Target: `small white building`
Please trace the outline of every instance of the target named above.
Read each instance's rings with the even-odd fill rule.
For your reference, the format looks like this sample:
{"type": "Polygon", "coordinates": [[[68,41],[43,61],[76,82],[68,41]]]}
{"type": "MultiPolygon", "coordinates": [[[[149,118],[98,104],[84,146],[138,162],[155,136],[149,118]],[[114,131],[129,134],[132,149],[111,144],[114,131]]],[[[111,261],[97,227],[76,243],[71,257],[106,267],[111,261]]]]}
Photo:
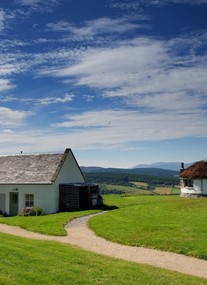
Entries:
{"type": "Polygon", "coordinates": [[[11,216],[17,215],[22,208],[36,206],[42,208],[45,213],[54,213],[60,210],[65,211],[84,209],[89,207],[89,199],[91,199],[91,192],[97,192],[97,188],[92,191],[93,187],[84,183],[85,181],[83,174],[73,154],[71,149],[66,149],[64,153],[27,155],[22,154],[20,155],[0,156],[0,211],[11,216]],[[65,197],[64,193],[71,193],[65,197]],[[60,202],[60,196],[62,197],[60,202]]]}
{"type": "Polygon", "coordinates": [[[185,169],[183,163],[181,164],[180,177],[181,192],[181,196],[186,197],[192,197],[207,196],[207,161],[199,161],[185,169]]]}

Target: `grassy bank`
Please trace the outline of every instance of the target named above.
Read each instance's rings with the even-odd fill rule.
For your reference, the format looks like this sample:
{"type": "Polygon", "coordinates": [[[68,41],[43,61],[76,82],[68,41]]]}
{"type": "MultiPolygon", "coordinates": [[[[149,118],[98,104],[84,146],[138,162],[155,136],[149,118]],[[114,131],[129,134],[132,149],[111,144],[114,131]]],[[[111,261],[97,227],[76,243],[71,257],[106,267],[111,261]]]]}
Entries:
{"type": "Polygon", "coordinates": [[[202,279],[152,267],[150,266],[134,264],[106,257],[80,250],[74,247],[53,242],[37,241],[12,236],[3,234],[0,234],[0,250],[1,254],[0,285],[31,285],[37,285],[41,284],[48,285],[61,285],[66,284],[89,285],[93,284],[130,285],[140,284],[151,285],[202,285],[206,284],[206,279],[202,279]]]}
{"type": "Polygon", "coordinates": [[[64,229],[64,225],[71,220],[77,217],[79,217],[91,214],[97,212],[97,210],[88,210],[90,211],[70,212],[60,213],[42,216],[28,216],[24,217],[24,216],[9,217],[3,218],[5,217],[0,217],[0,223],[8,224],[9,225],[18,226],[27,230],[40,233],[43,234],[59,236],[64,236],[66,235],[66,231],[64,229]]]}
{"type": "Polygon", "coordinates": [[[121,243],[134,246],[141,246],[179,253],[200,258],[207,259],[207,229],[206,225],[207,217],[207,199],[187,199],[176,196],[146,196],[126,197],[113,195],[105,197],[105,202],[111,205],[117,205],[119,209],[107,213],[101,216],[93,218],[90,222],[90,226],[97,234],[115,242],[121,243]]]}

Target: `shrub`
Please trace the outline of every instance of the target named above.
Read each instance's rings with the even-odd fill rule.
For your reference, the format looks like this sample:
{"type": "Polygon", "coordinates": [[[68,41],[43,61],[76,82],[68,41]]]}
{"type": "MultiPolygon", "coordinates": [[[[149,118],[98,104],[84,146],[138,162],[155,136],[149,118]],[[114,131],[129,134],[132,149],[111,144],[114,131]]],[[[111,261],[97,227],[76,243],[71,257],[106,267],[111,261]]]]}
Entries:
{"type": "Polygon", "coordinates": [[[32,209],[34,213],[34,215],[39,216],[43,214],[43,212],[42,208],[36,206],[35,205],[32,209]]]}
{"type": "Polygon", "coordinates": [[[0,217],[8,217],[8,214],[7,213],[0,210],[0,217]]]}
{"type": "Polygon", "coordinates": [[[38,216],[42,215],[42,208],[35,206],[33,207],[26,207],[22,208],[22,209],[19,214],[21,216],[38,216]]]}

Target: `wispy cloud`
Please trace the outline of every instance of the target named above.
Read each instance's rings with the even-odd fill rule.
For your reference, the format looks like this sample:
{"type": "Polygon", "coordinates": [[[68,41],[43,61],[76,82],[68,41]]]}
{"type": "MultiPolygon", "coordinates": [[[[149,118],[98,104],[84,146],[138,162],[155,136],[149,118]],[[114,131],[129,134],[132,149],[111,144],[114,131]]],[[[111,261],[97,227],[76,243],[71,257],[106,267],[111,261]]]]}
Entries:
{"type": "Polygon", "coordinates": [[[62,97],[47,97],[40,99],[34,100],[33,98],[33,101],[35,104],[46,105],[62,103],[66,103],[74,101],[73,100],[74,95],[72,94],[67,93],[62,97]]]}
{"type": "MultiPolygon", "coordinates": [[[[26,7],[30,9],[30,11],[46,12],[51,12],[58,4],[59,6],[60,0],[50,0],[50,2],[49,3],[45,1],[39,0],[15,0],[16,2],[24,7],[26,7]]],[[[22,11],[24,14],[25,12],[22,11]]],[[[29,11],[26,12],[27,14],[29,11]]]]}
{"type": "Polygon", "coordinates": [[[195,0],[197,1],[193,0],[168,0],[164,1],[160,0],[148,0],[149,3],[157,5],[165,5],[169,3],[183,4],[198,5],[203,4],[207,4],[207,0],[195,0]]]}
{"type": "Polygon", "coordinates": [[[113,88],[131,84],[131,83],[148,76],[147,71],[151,73],[151,70],[156,70],[161,64],[165,65],[166,60],[169,58],[165,50],[166,48],[161,41],[151,40],[140,38],[135,40],[137,41],[119,43],[118,46],[113,46],[109,48],[95,49],[90,49],[84,52],[79,55],[79,62],[68,67],[54,70],[44,70],[39,73],[52,75],[60,77],[71,77],[76,76],[76,85],[87,85],[91,87],[108,88],[113,88]]]}
{"type": "Polygon", "coordinates": [[[11,108],[0,107],[0,127],[3,128],[7,127],[14,128],[19,127],[25,122],[26,118],[32,115],[32,113],[27,111],[18,111],[10,109],[11,108]]]}
{"type": "Polygon", "coordinates": [[[40,105],[44,106],[53,104],[57,104],[61,103],[62,104],[70,102],[72,102],[74,97],[74,94],[69,93],[65,93],[64,96],[60,97],[47,97],[35,99],[36,98],[26,98],[22,97],[20,98],[12,96],[0,96],[0,102],[4,103],[13,102],[21,102],[27,104],[40,105]]]}
{"type": "Polygon", "coordinates": [[[177,116],[172,116],[172,114],[163,112],[159,114],[139,111],[127,110],[98,110],[96,111],[83,113],[78,115],[65,116],[65,121],[51,125],[54,127],[70,129],[74,136],[84,136],[86,132],[89,139],[85,138],[84,140],[84,144],[90,144],[90,138],[93,137],[93,143],[95,143],[107,146],[110,141],[110,145],[118,143],[126,143],[130,141],[145,140],[160,140],[174,138],[178,138],[195,135],[207,135],[207,131],[203,134],[206,119],[205,115],[196,114],[192,120],[192,115],[188,113],[177,116]],[[76,132],[72,132],[73,128],[75,128],[76,132]],[[76,131],[78,127],[80,131],[76,131]]]}
{"type": "Polygon", "coordinates": [[[84,85],[90,87],[103,89],[103,97],[118,97],[127,98],[129,103],[131,98],[134,104],[137,95],[137,102],[147,102],[152,94],[152,102],[158,96],[168,98],[170,94],[176,98],[180,97],[182,101],[184,97],[187,102],[192,93],[204,94],[206,89],[206,81],[207,71],[206,58],[205,54],[197,56],[196,49],[197,41],[193,39],[185,45],[185,56],[180,56],[180,54],[175,52],[176,48],[179,47],[182,38],[174,41],[165,41],[143,38],[138,38],[131,41],[125,41],[117,46],[113,46],[110,48],[94,49],[90,49],[80,54],[78,62],[65,68],[44,70],[40,71],[40,74],[74,79],[77,85],[84,85]],[[148,96],[143,100],[144,95],[148,96]]]}
{"type": "Polygon", "coordinates": [[[114,0],[110,0],[108,5],[112,8],[119,9],[124,12],[133,14],[138,15],[139,15],[140,19],[147,20],[145,19],[150,19],[150,16],[147,14],[145,14],[145,7],[148,6],[153,6],[158,7],[165,6],[169,4],[177,4],[184,5],[182,4],[191,5],[205,5],[207,4],[207,0],[142,0],[130,1],[126,0],[120,1],[114,0]]]}
{"type": "Polygon", "coordinates": [[[110,4],[111,7],[115,8],[119,8],[125,10],[132,10],[139,9],[144,5],[154,5],[161,6],[166,5],[170,3],[181,4],[187,4],[194,5],[207,4],[207,0],[168,0],[162,1],[164,0],[142,0],[132,1],[128,2],[127,0],[121,1],[121,3],[115,0],[112,0],[110,4]]]}
{"type": "Polygon", "coordinates": [[[11,12],[12,11],[5,10],[2,8],[0,8],[0,32],[3,32],[5,28],[8,24],[8,23],[10,20],[15,18],[15,13],[11,12]]]}
{"type": "Polygon", "coordinates": [[[110,0],[109,2],[109,6],[112,8],[118,8],[124,10],[136,10],[140,8],[140,1],[129,1],[131,2],[124,0],[126,1],[120,1],[122,2],[115,0],[110,0]]]}
{"type": "Polygon", "coordinates": [[[130,19],[126,17],[127,18],[120,18],[114,19],[104,17],[106,18],[100,18],[95,20],[89,21],[84,22],[83,24],[79,26],[75,26],[74,24],[64,21],[63,20],[56,23],[49,23],[47,24],[47,28],[52,31],[70,33],[80,38],[83,37],[89,37],[97,35],[107,34],[111,34],[116,33],[120,34],[131,31],[139,29],[142,27],[146,27],[146,25],[142,24],[135,23],[133,18],[130,19]]]}
{"type": "Polygon", "coordinates": [[[4,23],[5,17],[5,13],[3,9],[0,9],[0,33],[4,28],[4,23]]]}
{"type": "Polygon", "coordinates": [[[207,105],[206,86],[207,69],[205,53],[197,55],[197,49],[206,48],[203,44],[195,40],[201,37],[195,34],[186,42],[184,56],[180,49],[186,36],[167,41],[144,38],[136,38],[132,40],[113,43],[109,48],[95,48],[82,51],[77,57],[77,61],[64,68],[58,68],[41,71],[39,74],[64,78],[67,84],[67,80],[72,78],[77,86],[86,86],[103,93],[101,97],[119,101],[119,110],[99,110],[80,114],[73,116],[66,115],[51,127],[59,129],[66,128],[72,130],[77,129],[74,135],[80,138],[87,133],[87,137],[94,137],[93,143],[107,145],[109,140],[111,145],[125,142],[141,140],[155,140],[207,135],[205,124],[207,117],[204,109],[207,105]]]}
{"type": "Polygon", "coordinates": [[[4,92],[12,89],[16,86],[12,84],[10,80],[2,78],[0,78],[0,92],[4,92]]]}
{"type": "MultiPolygon", "coordinates": [[[[131,39],[126,39],[125,35],[141,28],[146,28],[144,20],[148,19],[140,11],[140,21],[136,22],[134,17],[127,17],[113,18],[105,17],[77,24],[73,24],[64,20],[46,25],[48,31],[60,33],[62,41],[71,35],[82,40],[88,37],[92,39],[104,35],[114,36],[113,41],[99,46],[95,40],[93,47],[86,45],[85,41],[75,48],[61,47],[46,51],[46,45],[41,49],[36,49],[37,45],[46,44],[51,41],[48,37],[40,37],[30,42],[19,41],[0,43],[3,49],[7,46],[13,48],[12,44],[18,46],[18,52],[5,52],[0,58],[0,91],[5,92],[15,87],[13,82],[18,85],[18,78],[13,76],[28,73],[36,79],[46,76],[52,76],[56,80],[65,84],[64,89],[67,85],[75,89],[81,86],[87,87],[88,94],[81,97],[88,101],[93,100],[97,94],[109,107],[109,102],[115,102],[119,109],[105,107],[82,113],[80,111],[78,115],[58,115],[48,129],[30,130],[19,133],[11,132],[11,129],[22,125],[33,114],[25,111],[17,111],[7,108],[0,107],[0,125],[3,130],[0,143],[13,140],[17,144],[23,142],[28,143],[28,148],[34,144],[41,149],[44,142],[48,151],[48,141],[50,141],[53,149],[61,145],[65,145],[65,141],[70,141],[71,147],[84,148],[93,146],[95,148],[125,145],[130,141],[173,139],[189,136],[207,136],[206,125],[206,115],[204,109],[207,105],[206,86],[207,71],[205,42],[207,32],[186,34],[169,40],[142,37],[135,37],[131,39]],[[25,45],[31,45],[31,49],[25,52],[25,45]],[[121,39],[117,37],[121,35],[121,39]]],[[[21,94],[17,97],[8,96],[0,97],[0,103],[16,102],[18,101],[30,105],[40,106],[40,109],[49,105],[70,103],[74,101],[75,95],[71,93],[55,96],[50,94],[44,97],[26,98],[21,94]]],[[[36,10],[46,8],[46,2],[35,0],[17,0],[20,5],[36,10]]],[[[144,1],[135,1],[130,3],[130,7],[123,3],[114,3],[114,7],[122,4],[122,9],[139,9],[139,4],[144,1]]],[[[5,11],[0,10],[0,31],[5,29],[5,11]]],[[[147,1],[158,6],[162,1],[147,1]]],[[[193,0],[179,2],[192,4],[193,0]]],[[[207,3],[207,1],[198,1],[197,3],[207,3]]],[[[59,1],[53,1],[54,6],[59,1]]]]}

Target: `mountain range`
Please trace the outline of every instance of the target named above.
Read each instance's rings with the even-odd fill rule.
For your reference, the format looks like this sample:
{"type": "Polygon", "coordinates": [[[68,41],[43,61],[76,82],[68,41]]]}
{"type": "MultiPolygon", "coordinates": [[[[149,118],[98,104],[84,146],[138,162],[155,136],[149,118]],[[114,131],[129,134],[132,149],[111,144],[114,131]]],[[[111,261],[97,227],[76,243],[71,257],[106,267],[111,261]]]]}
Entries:
{"type": "MultiPolygon", "coordinates": [[[[130,174],[145,175],[149,176],[166,177],[179,177],[180,171],[180,162],[155,162],[157,163],[147,164],[139,164],[131,168],[126,169],[122,168],[106,168],[95,166],[80,166],[81,170],[85,173],[122,173],[126,174],[126,173],[130,174]]],[[[187,163],[183,166],[186,168],[192,164],[193,163],[187,163]]]]}
{"type": "MultiPolygon", "coordinates": [[[[154,162],[156,163],[148,164],[139,164],[133,167],[133,169],[140,168],[157,168],[161,169],[170,170],[179,171],[181,166],[181,163],[179,162],[154,162]]],[[[186,169],[188,167],[193,163],[187,163],[184,165],[186,169]]]]}
{"type": "MultiPolygon", "coordinates": [[[[136,172],[136,169],[139,173],[142,170],[148,172],[147,170],[152,169],[155,171],[159,169],[160,170],[166,170],[179,172],[180,171],[181,163],[179,162],[154,162],[156,163],[148,164],[139,164],[131,168],[126,169],[120,168],[106,168],[95,166],[81,166],[82,171],[87,172],[136,172]]],[[[193,163],[186,163],[184,167],[186,168],[190,166],[193,163]]]]}

